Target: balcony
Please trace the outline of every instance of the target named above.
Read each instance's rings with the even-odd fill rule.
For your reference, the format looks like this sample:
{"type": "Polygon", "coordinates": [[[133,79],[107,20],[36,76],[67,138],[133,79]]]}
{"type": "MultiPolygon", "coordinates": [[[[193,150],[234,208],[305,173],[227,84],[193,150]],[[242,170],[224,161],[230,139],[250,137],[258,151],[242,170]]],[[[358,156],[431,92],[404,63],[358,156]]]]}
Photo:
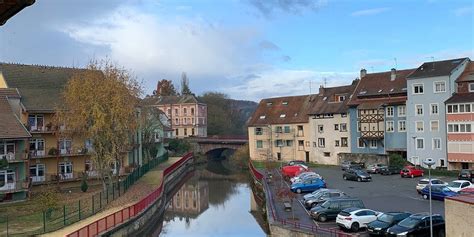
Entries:
{"type": "Polygon", "coordinates": [[[384,121],[384,115],[382,114],[366,114],[364,115],[360,115],[359,121],[362,123],[376,123],[382,121],[384,121]]]}
{"type": "Polygon", "coordinates": [[[0,193],[13,193],[17,192],[24,191],[28,190],[28,186],[29,186],[27,181],[16,181],[10,182],[11,181],[4,183],[0,183],[0,193]]]}
{"type": "Polygon", "coordinates": [[[22,153],[12,153],[1,155],[0,156],[0,160],[5,160],[9,163],[24,162],[28,157],[26,153],[20,152],[22,153]]]}
{"type": "Polygon", "coordinates": [[[35,134],[53,133],[57,130],[56,127],[55,127],[50,124],[49,124],[45,126],[39,126],[27,124],[26,126],[28,130],[30,133],[35,134]]]}
{"type": "Polygon", "coordinates": [[[382,131],[361,131],[361,138],[371,140],[380,140],[384,138],[384,132],[382,131]]]}
{"type": "Polygon", "coordinates": [[[55,148],[50,148],[48,152],[44,150],[30,150],[30,158],[48,158],[60,156],[61,157],[65,157],[78,156],[87,155],[89,154],[88,149],[84,148],[74,149],[71,148],[67,149],[61,149],[58,155],[58,150],[55,148]]]}

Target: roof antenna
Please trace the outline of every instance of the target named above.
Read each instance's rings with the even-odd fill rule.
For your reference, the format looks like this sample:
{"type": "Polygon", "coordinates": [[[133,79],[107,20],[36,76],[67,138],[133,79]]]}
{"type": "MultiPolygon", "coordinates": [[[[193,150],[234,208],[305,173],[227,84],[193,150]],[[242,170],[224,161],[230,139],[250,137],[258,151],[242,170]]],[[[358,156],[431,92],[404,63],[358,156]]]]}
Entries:
{"type": "Polygon", "coordinates": [[[323,79],[324,83],[324,87],[327,88],[327,79],[325,76],[323,79]]]}
{"type": "Polygon", "coordinates": [[[397,69],[398,68],[397,59],[398,58],[394,57],[395,68],[397,69]]]}
{"type": "Polygon", "coordinates": [[[312,82],[310,78],[309,82],[309,86],[310,94],[312,93],[312,82]]]}

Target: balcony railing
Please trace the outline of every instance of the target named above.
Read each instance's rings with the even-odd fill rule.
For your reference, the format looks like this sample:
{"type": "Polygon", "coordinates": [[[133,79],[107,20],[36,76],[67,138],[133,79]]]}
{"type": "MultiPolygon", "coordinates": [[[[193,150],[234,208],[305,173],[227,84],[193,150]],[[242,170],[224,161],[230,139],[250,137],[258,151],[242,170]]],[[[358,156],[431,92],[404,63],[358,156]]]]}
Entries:
{"type": "Polygon", "coordinates": [[[0,193],[11,193],[20,191],[24,191],[28,189],[28,185],[29,186],[27,181],[15,181],[17,182],[12,182],[0,183],[0,193]]]}
{"type": "Polygon", "coordinates": [[[376,140],[379,139],[383,139],[384,137],[384,132],[382,131],[361,131],[361,137],[365,139],[372,139],[376,140]]]}
{"type": "Polygon", "coordinates": [[[9,162],[21,162],[27,159],[28,157],[26,153],[20,152],[22,153],[12,153],[1,155],[0,156],[0,160],[7,160],[9,162]]]}
{"type": "Polygon", "coordinates": [[[89,154],[88,149],[84,148],[78,149],[71,149],[73,148],[67,149],[60,149],[58,155],[58,151],[55,149],[51,148],[47,153],[45,150],[30,150],[30,154],[29,152],[31,158],[44,158],[60,156],[78,156],[85,155],[89,154]]]}

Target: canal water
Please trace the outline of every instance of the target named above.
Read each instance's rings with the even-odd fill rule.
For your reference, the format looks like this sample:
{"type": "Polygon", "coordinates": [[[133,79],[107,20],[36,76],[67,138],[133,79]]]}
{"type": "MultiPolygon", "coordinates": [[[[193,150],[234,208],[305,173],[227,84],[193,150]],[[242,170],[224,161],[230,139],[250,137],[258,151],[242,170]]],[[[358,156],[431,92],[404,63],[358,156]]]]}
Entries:
{"type": "Polygon", "coordinates": [[[154,233],[160,236],[236,236],[266,236],[266,224],[262,213],[262,209],[256,201],[251,188],[251,178],[246,171],[231,171],[222,165],[221,161],[210,161],[205,166],[197,167],[192,177],[185,182],[168,202],[163,218],[158,219],[163,223],[153,223],[156,227],[154,233]]]}

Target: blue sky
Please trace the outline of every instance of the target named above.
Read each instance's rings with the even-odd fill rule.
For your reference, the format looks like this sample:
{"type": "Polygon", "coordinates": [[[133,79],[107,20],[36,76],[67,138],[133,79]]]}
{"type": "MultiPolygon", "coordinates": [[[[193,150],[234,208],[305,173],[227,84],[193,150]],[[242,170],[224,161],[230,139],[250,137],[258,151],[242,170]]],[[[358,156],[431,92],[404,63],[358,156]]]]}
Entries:
{"type": "Polygon", "coordinates": [[[369,72],[389,70],[393,67],[402,68],[416,67],[423,61],[439,60],[456,57],[474,57],[474,31],[473,2],[465,0],[376,1],[286,0],[204,0],[198,1],[170,0],[143,0],[125,1],[103,0],[99,2],[90,0],[77,1],[43,0],[36,3],[15,16],[0,29],[0,61],[67,66],[85,66],[90,59],[107,57],[131,70],[143,82],[146,94],[152,92],[158,80],[163,78],[172,79],[178,84],[181,72],[187,72],[192,90],[198,94],[208,91],[226,92],[231,98],[256,100],[267,97],[306,94],[318,87],[326,80],[327,86],[345,85],[358,76],[359,68],[366,68],[369,72]]]}

